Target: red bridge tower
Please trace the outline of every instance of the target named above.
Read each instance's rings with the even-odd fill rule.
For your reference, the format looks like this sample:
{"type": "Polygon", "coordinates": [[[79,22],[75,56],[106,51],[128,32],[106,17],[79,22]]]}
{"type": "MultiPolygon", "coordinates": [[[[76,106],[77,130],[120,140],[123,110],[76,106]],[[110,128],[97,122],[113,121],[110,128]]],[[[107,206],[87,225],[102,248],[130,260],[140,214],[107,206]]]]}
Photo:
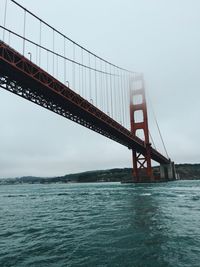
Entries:
{"type": "Polygon", "coordinates": [[[136,138],[137,136],[137,132],[141,132],[142,134],[146,149],[145,153],[136,152],[135,150],[132,150],[133,164],[133,176],[134,182],[148,182],[154,181],[153,170],[152,171],[151,160],[151,144],[149,140],[148,120],[147,111],[146,99],[145,94],[144,83],[142,78],[137,79],[139,80],[134,81],[134,84],[136,81],[136,86],[137,86],[139,82],[139,88],[133,89],[135,90],[131,89],[130,97],[131,95],[130,107],[131,130],[131,131],[136,138]],[[138,120],[137,115],[139,116],[140,114],[140,120],[138,120]]]}

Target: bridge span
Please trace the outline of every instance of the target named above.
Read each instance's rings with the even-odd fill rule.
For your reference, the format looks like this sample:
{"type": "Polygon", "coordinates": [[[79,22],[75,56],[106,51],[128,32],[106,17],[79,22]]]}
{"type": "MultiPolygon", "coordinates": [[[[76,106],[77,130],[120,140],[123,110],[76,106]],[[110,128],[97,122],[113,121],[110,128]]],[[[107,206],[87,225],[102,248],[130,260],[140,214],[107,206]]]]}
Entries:
{"type": "Polygon", "coordinates": [[[134,90],[131,86],[133,78],[128,71],[102,59],[74,42],[55,29],[13,0],[10,0],[24,11],[24,30],[26,27],[26,18],[27,14],[40,21],[40,36],[42,29],[42,23],[50,28],[53,32],[53,37],[55,32],[64,37],[64,45],[67,39],[73,46],[73,59],[67,58],[65,48],[63,56],[42,46],[41,41],[39,45],[25,37],[25,30],[23,36],[5,27],[7,25],[0,25],[3,30],[3,36],[7,32],[16,36],[23,42],[23,51],[21,52],[4,41],[0,41],[0,87],[62,116],[117,142],[133,151],[133,171],[134,177],[133,181],[138,182],[144,182],[166,180],[173,179],[175,175],[173,165],[168,157],[163,155],[151,145],[149,138],[149,134],[147,112],[147,108],[143,83],[142,82],[140,87],[134,90]],[[48,53],[53,54],[53,65],[55,55],[64,59],[64,83],[54,75],[54,64],[53,66],[53,74],[43,68],[40,63],[43,59],[40,54],[39,65],[32,60],[32,53],[28,51],[29,59],[25,54],[26,43],[30,43],[40,49],[44,49],[48,53]],[[83,88],[81,93],[76,92],[71,87],[69,81],[66,82],[66,60],[70,61],[74,67],[72,75],[74,88],[75,84],[75,66],[78,65],[79,69],[79,86],[83,88]],[[160,176],[156,178],[153,172],[151,164],[151,159],[161,164],[160,176]],[[79,48],[82,53],[82,61],[75,61],[75,45],[79,48]],[[135,119],[135,113],[140,110],[143,114],[143,121],[138,123],[135,119]],[[93,99],[101,94],[100,100],[103,105],[102,107],[95,105],[93,99]],[[142,99],[141,103],[134,103],[133,99],[135,95],[140,95],[142,99]],[[130,117],[130,130],[121,122],[130,117]],[[90,56],[88,66],[83,59],[83,52],[90,56]],[[145,133],[143,140],[137,136],[137,130],[141,130],[145,133]],[[82,95],[89,86],[89,100],[82,95]],[[99,79],[100,83],[100,94],[98,91],[97,75],[101,75],[99,79]],[[80,68],[88,70],[88,80],[82,69],[82,77],[80,68]],[[95,59],[93,67],[91,61],[92,56],[95,59]],[[119,119],[115,118],[114,114],[118,114],[119,119]],[[98,69],[97,60],[101,62],[98,69]],[[95,88],[95,95],[93,92],[92,84],[95,88]],[[119,71],[125,71],[122,76],[119,71]],[[92,79],[92,71],[95,75],[92,79]],[[128,83],[124,80],[128,77],[128,83]],[[105,66],[102,68],[102,61],[105,66]],[[105,84],[102,78],[105,77],[105,84]],[[118,90],[118,95],[114,95],[118,90]],[[81,85],[81,80],[84,85],[81,85]]]}

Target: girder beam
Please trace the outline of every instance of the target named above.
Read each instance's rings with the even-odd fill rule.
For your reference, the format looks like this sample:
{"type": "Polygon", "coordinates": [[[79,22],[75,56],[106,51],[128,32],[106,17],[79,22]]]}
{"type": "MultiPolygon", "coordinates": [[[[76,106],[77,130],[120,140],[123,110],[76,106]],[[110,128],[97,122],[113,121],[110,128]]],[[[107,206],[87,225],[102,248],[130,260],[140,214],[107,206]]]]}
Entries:
{"type": "MultiPolygon", "coordinates": [[[[144,155],[146,151],[146,147],[144,142],[140,138],[136,137],[128,130],[83,98],[68,87],[60,82],[22,55],[6,44],[0,41],[0,87],[7,90],[32,102],[52,111],[73,121],[96,132],[117,142],[144,155]]],[[[152,159],[160,163],[167,163],[170,161],[157,151],[151,147],[150,153],[152,159]]]]}

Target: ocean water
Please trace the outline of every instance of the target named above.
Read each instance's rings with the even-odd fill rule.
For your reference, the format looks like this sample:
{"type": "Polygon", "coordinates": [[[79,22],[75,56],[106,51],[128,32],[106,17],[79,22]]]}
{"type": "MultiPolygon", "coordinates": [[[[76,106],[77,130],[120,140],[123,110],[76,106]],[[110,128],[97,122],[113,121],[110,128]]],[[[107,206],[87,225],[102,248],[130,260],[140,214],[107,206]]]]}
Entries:
{"type": "Polygon", "coordinates": [[[80,184],[54,184],[44,185],[40,184],[8,185],[0,186],[0,267],[58,267],[83,266],[94,267],[98,266],[147,267],[200,267],[200,181],[176,181],[171,183],[134,185],[130,184],[110,183],[80,184]]]}

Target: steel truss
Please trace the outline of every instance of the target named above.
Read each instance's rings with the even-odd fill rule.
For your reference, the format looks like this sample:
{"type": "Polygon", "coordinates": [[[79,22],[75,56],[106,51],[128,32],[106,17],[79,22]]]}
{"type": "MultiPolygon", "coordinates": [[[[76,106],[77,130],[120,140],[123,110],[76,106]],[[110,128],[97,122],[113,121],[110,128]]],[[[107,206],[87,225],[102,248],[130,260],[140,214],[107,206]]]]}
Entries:
{"type": "MultiPolygon", "coordinates": [[[[146,145],[141,139],[135,136],[128,130],[79,95],[63,84],[25,57],[0,40],[0,87],[7,90],[32,102],[52,111],[77,123],[94,131],[119,143],[144,155],[146,152],[146,145]]],[[[153,148],[152,148],[150,149],[151,158],[160,163],[167,163],[170,161],[153,148]]]]}

